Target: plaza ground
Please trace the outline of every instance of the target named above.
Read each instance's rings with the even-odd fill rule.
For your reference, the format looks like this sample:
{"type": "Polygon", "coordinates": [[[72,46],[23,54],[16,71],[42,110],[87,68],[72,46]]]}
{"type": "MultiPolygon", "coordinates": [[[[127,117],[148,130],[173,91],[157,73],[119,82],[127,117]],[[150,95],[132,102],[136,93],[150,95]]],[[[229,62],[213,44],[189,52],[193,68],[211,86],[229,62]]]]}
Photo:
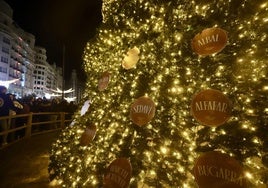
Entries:
{"type": "Polygon", "coordinates": [[[59,130],[58,132],[54,132],[33,136],[29,139],[25,139],[20,141],[0,150],[0,188],[45,188],[56,187],[49,184],[49,177],[47,168],[49,161],[49,152],[51,148],[51,144],[56,140],[59,134],[59,130]]]}

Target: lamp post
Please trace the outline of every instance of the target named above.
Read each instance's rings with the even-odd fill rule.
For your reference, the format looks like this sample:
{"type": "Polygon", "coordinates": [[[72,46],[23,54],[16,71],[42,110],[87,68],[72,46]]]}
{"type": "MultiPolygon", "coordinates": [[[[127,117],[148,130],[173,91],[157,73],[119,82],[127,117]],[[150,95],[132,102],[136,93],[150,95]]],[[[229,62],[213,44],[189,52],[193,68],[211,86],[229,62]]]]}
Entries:
{"type": "Polygon", "coordinates": [[[62,62],[62,102],[64,99],[64,95],[65,85],[64,87],[65,83],[65,80],[64,75],[65,77],[64,73],[65,69],[65,45],[63,45],[63,55],[62,59],[63,57],[62,62]]]}

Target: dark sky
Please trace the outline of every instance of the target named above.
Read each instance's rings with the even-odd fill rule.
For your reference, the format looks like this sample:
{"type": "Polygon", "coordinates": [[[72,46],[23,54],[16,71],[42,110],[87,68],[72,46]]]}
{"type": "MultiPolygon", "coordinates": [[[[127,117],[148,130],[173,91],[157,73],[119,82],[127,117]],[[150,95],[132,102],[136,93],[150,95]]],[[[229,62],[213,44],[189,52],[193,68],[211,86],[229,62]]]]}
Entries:
{"type": "Polygon", "coordinates": [[[101,0],[23,0],[4,0],[10,5],[13,10],[13,20],[25,31],[33,34],[36,38],[36,45],[44,47],[47,51],[48,61],[51,65],[54,61],[58,66],[62,66],[63,59],[65,59],[65,78],[69,78],[71,71],[71,69],[76,68],[80,79],[85,78],[81,72],[82,57],[83,51],[87,41],[95,35],[96,28],[101,24],[101,0]],[[65,58],[63,58],[63,46],[65,46],[65,58]]]}

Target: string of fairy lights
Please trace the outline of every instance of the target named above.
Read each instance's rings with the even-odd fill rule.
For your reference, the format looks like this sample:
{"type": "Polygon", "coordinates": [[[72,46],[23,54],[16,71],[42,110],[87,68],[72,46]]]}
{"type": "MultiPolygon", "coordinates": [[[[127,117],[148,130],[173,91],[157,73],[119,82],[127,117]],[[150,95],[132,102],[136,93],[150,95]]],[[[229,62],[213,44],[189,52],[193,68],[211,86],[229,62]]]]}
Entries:
{"type": "MultiPolygon", "coordinates": [[[[245,93],[247,86],[260,85],[258,89],[267,95],[268,85],[260,80],[267,78],[267,56],[259,56],[265,54],[263,47],[267,40],[267,31],[262,28],[268,21],[268,3],[264,1],[258,5],[253,15],[241,17],[230,17],[231,6],[235,4],[234,0],[220,0],[211,4],[196,0],[180,2],[175,1],[141,0],[124,1],[104,0],[102,10],[104,23],[98,31],[96,38],[87,44],[84,54],[85,70],[88,74],[86,91],[83,98],[91,100],[89,112],[82,116],[79,112],[75,116],[74,125],[67,128],[53,146],[51,162],[54,170],[49,173],[57,175],[58,181],[63,187],[96,187],[101,185],[105,169],[111,161],[121,155],[128,155],[133,163],[134,172],[130,184],[137,187],[173,187],[192,188],[197,186],[191,171],[199,154],[195,151],[198,144],[194,141],[198,136],[198,131],[203,130],[204,126],[199,124],[191,117],[189,105],[193,95],[200,90],[212,87],[221,89],[224,94],[229,95],[236,99],[233,108],[241,113],[232,116],[228,123],[239,123],[237,128],[253,134],[257,131],[258,125],[255,120],[246,119],[250,116],[257,116],[256,107],[252,105],[252,101],[257,100],[254,93],[245,93]],[[206,26],[199,24],[198,20],[206,20],[207,27],[222,27],[220,23],[229,29],[228,33],[229,39],[227,48],[224,52],[206,57],[201,57],[193,53],[190,44],[191,37],[201,31],[206,26]],[[137,129],[132,123],[129,117],[130,104],[141,95],[150,97],[155,103],[157,109],[154,119],[145,126],[137,129]],[[122,62],[128,51],[135,47],[139,49],[139,60],[135,68],[127,70],[122,69],[122,62]],[[80,137],[84,130],[91,122],[97,126],[97,134],[90,146],[80,146],[80,137]],[[107,70],[111,75],[108,88],[102,92],[98,91],[98,81],[101,74],[107,70]],[[218,11],[223,17],[217,22],[210,17],[218,11]],[[128,152],[124,153],[123,148],[128,148],[128,152]]],[[[261,158],[264,152],[258,151],[256,156],[248,157],[242,162],[247,168],[245,176],[249,182],[256,186],[265,185],[262,174],[268,170],[262,163],[261,158]]],[[[211,128],[208,132],[211,140],[230,134],[224,126],[211,128]]],[[[264,143],[256,136],[244,139],[258,148],[264,143]]],[[[223,145],[216,149],[233,157],[237,155],[229,148],[223,145]]],[[[243,0],[239,5],[241,13],[254,0],[243,0]]],[[[211,147],[211,143],[201,143],[211,147]]],[[[241,153],[247,153],[245,148],[241,153]]],[[[268,107],[263,112],[267,113],[268,107]]]]}

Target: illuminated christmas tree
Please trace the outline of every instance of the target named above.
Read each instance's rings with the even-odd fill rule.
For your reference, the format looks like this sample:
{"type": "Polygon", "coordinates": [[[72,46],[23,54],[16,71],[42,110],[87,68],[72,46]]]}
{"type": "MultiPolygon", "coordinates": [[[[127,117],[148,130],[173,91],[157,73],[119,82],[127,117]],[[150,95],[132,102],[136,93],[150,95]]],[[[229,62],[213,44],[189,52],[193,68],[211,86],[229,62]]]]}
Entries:
{"type": "Polygon", "coordinates": [[[220,0],[216,1],[200,0],[103,0],[103,22],[94,38],[88,42],[84,52],[84,67],[88,77],[81,110],[77,111],[71,125],[64,130],[57,141],[53,144],[49,168],[51,179],[57,179],[63,187],[114,187],[165,188],[169,187],[190,188],[198,187],[203,188],[208,184],[209,188],[232,187],[236,188],[253,187],[265,187],[268,181],[268,55],[268,2],[264,0],[220,0]]]}

